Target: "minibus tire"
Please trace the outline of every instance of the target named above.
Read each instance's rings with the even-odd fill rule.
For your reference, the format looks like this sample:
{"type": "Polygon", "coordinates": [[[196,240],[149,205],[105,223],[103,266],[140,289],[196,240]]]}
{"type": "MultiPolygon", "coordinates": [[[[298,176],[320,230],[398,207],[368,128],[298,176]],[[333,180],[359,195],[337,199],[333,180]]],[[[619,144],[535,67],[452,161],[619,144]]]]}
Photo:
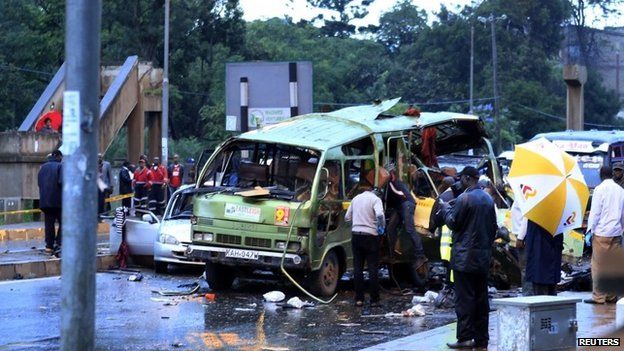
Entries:
{"type": "Polygon", "coordinates": [[[234,273],[231,268],[220,264],[210,262],[206,262],[205,269],[205,277],[210,289],[215,290],[223,290],[228,289],[231,287],[235,277],[234,273]]]}
{"type": "Polygon", "coordinates": [[[311,272],[309,279],[309,286],[312,293],[318,295],[326,297],[331,296],[335,293],[340,277],[341,267],[336,252],[332,250],[326,254],[319,270],[311,272]]]}

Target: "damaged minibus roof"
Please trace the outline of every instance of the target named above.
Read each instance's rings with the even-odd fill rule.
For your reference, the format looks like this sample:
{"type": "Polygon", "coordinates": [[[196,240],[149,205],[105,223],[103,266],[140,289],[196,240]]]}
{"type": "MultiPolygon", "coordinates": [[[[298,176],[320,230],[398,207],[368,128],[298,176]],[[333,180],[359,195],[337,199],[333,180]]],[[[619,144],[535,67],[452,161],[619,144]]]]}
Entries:
{"type": "Polygon", "coordinates": [[[425,127],[433,126],[453,121],[479,121],[478,116],[449,112],[421,113],[419,117],[415,117],[400,115],[396,116],[382,115],[398,102],[399,98],[375,104],[349,107],[328,113],[314,113],[295,117],[279,123],[268,126],[239,135],[236,139],[293,145],[319,150],[325,150],[357,140],[374,133],[381,133],[414,129],[419,130],[425,127]]]}

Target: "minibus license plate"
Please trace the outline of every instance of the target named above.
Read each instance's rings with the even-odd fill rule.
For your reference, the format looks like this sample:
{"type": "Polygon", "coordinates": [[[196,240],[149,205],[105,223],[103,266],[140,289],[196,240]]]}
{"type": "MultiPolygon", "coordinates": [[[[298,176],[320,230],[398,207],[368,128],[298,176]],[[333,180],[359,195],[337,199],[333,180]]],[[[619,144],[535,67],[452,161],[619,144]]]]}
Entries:
{"type": "Polygon", "coordinates": [[[246,259],[258,260],[258,253],[253,251],[236,249],[228,249],[225,256],[228,257],[246,259]]]}

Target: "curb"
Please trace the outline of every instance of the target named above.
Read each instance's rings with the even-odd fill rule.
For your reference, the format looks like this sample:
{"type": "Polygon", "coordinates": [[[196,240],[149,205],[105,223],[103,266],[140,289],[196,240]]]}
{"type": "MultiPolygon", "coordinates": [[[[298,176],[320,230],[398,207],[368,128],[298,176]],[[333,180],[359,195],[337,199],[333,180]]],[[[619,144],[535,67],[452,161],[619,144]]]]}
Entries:
{"type": "MultiPolygon", "coordinates": [[[[0,242],[5,241],[15,241],[38,240],[42,240],[45,238],[44,227],[36,227],[38,228],[18,229],[0,229],[0,242]]],[[[109,224],[105,222],[101,222],[103,223],[98,223],[97,232],[99,234],[109,234],[109,224]]]]}
{"type": "MultiPolygon", "coordinates": [[[[55,276],[59,276],[61,273],[61,259],[56,258],[40,261],[28,261],[0,264],[0,281],[7,280],[13,280],[20,276],[24,279],[28,279],[55,276]]],[[[96,257],[96,269],[99,270],[108,269],[110,266],[115,264],[115,256],[111,255],[100,255],[96,257]]]]}

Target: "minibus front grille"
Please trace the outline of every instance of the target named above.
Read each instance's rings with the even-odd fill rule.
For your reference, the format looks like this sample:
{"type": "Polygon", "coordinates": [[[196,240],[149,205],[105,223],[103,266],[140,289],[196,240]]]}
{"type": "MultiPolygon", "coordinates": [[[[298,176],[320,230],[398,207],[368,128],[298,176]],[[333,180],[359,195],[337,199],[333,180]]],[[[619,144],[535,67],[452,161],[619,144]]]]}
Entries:
{"type": "Polygon", "coordinates": [[[258,238],[250,237],[246,237],[245,240],[245,245],[248,246],[270,248],[272,243],[270,239],[258,238]]]}
{"type": "Polygon", "coordinates": [[[217,234],[217,240],[215,240],[219,243],[228,244],[233,244],[240,245],[241,243],[241,237],[239,236],[223,234],[217,234]]]}

